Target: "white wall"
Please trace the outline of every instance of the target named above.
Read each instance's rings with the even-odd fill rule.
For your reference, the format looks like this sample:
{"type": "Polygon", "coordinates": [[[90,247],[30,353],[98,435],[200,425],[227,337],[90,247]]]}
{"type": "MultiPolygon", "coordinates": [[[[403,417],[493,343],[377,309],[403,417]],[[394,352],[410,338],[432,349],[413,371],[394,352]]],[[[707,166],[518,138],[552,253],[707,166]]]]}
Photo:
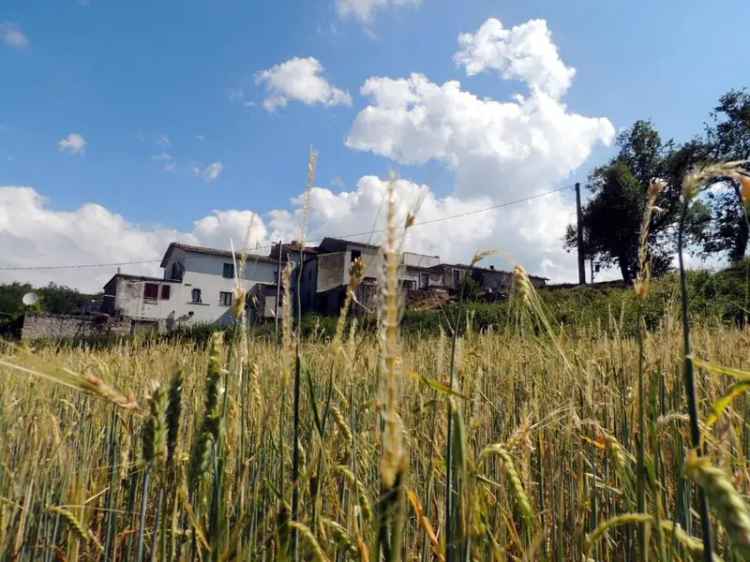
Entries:
{"type": "MultiPolygon", "coordinates": [[[[144,282],[122,279],[118,280],[117,294],[115,305],[123,314],[133,318],[155,320],[165,320],[173,311],[175,318],[188,316],[192,312],[189,319],[181,321],[179,325],[190,325],[206,323],[228,324],[232,321],[231,306],[220,305],[220,292],[232,292],[235,287],[235,279],[223,278],[223,263],[232,263],[231,258],[175,250],[165,265],[165,279],[171,275],[172,264],[176,261],[181,262],[185,268],[182,283],[160,283],[159,296],[161,298],[161,285],[170,285],[170,298],[166,300],[147,301],[143,299],[144,282]],[[192,289],[201,289],[201,304],[192,303],[192,289]]],[[[249,258],[240,281],[242,287],[248,290],[258,283],[276,283],[276,264],[249,258]]]]}
{"type": "MultiPolygon", "coordinates": [[[[180,309],[176,313],[180,316],[189,312],[193,312],[192,323],[218,323],[225,324],[232,321],[230,307],[220,305],[220,292],[232,292],[235,287],[235,278],[227,279],[222,276],[224,263],[232,263],[231,258],[194,253],[187,253],[184,258],[185,272],[182,284],[184,292],[183,298],[174,304],[180,309]],[[192,299],[192,289],[201,289],[202,304],[193,304],[192,299]]],[[[245,290],[250,290],[257,282],[268,283],[276,283],[276,264],[263,261],[256,261],[251,258],[247,262],[240,283],[245,290]]]]}
{"type": "Polygon", "coordinates": [[[158,300],[144,300],[144,284],[152,281],[143,281],[119,277],[117,281],[115,308],[123,315],[131,318],[147,320],[154,320],[165,319],[180,299],[181,286],[176,283],[164,283],[152,282],[159,285],[158,300]],[[170,286],[169,300],[162,299],[162,285],[170,286]]]}

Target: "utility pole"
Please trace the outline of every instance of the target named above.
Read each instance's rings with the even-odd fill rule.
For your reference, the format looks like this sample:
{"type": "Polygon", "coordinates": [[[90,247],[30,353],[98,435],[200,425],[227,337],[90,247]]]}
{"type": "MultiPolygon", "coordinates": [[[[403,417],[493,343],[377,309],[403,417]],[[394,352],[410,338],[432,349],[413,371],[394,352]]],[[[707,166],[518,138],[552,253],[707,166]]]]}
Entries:
{"type": "Polygon", "coordinates": [[[575,186],[576,196],[577,224],[577,252],[578,262],[579,284],[583,285],[586,283],[584,250],[583,221],[580,191],[580,183],[576,182],[575,186]]]}
{"type": "Polygon", "coordinates": [[[275,307],[274,313],[275,329],[275,338],[278,343],[279,317],[278,319],[279,307],[279,301],[281,294],[281,273],[282,259],[283,241],[279,239],[278,246],[277,277],[275,307]]]}

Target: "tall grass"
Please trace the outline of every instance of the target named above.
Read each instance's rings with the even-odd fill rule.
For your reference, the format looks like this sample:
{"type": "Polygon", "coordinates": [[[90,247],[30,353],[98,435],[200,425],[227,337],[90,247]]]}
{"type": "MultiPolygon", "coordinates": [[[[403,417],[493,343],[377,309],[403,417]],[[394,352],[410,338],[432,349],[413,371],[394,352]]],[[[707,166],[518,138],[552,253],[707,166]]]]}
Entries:
{"type": "MultiPolygon", "coordinates": [[[[384,540],[380,531],[385,500],[397,481],[384,479],[377,340],[355,332],[342,353],[332,353],[329,340],[307,340],[299,416],[299,514],[291,521],[291,470],[294,444],[291,408],[280,408],[282,392],[290,393],[276,342],[248,338],[247,355],[252,371],[246,416],[241,415],[240,387],[232,364],[240,359],[232,350],[204,349],[185,343],[125,343],[110,349],[41,348],[32,352],[7,347],[0,373],[0,550],[5,560],[227,560],[285,560],[288,556],[292,529],[300,532],[300,559],[374,560],[378,543],[393,547],[392,531],[401,533],[398,554],[402,559],[447,560],[445,496],[447,471],[452,466],[460,519],[462,560],[580,560],[585,552],[597,560],[641,560],[635,529],[643,527],[650,560],[687,560],[695,558],[700,531],[692,514],[698,507],[685,478],[704,483],[706,471],[685,462],[684,451],[690,442],[681,372],[679,323],[670,318],[658,329],[644,333],[642,358],[636,340],[610,332],[574,337],[557,332],[557,345],[529,324],[483,333],[468,330],[462,339],[456,386],[451,390],[446,369],[448,347],[437,338],[402,338],[397,360],[400,369],[398,410],[405,467],[397,471],[407,501],[397,530],[391,525],[384,540]],[[144,407],[129,410],[101,395],[90,395],[18,372],[6,364],[22,364],[47,374],[62,366],[76,373],[96,372],[124,395],[131,391],[144,407]],[[647,512],[637,521],[599,528],[611,518],[638,512],[636,458],[642,441],[647,512]],[[446,463],[447,420],[432,413],[451,400],[454,413],[453,462],[446,463]],[[646,436],[639,436],[639,371],[643,377],[646,436]],[[167,438],[151,438],[164,418],[167,438]],[[153,393],[154,379],[163,390],[153,393]]],[[[722,408],[711,432],[704,428],[705,452],[735,491],[732,505],[742,505],[749,486],[745,398],[741,396],[722,408]]],[[[747,370],[749,335],[733,328],[698,324],[693,326],[694,353],[708,364],[747,370]]],[[[726,374],[696,377],[698,408],[704,422],[734,381],[726,374]]],[[[717,513],[715,552],[728,560],[740,534],[717,513]]]]}

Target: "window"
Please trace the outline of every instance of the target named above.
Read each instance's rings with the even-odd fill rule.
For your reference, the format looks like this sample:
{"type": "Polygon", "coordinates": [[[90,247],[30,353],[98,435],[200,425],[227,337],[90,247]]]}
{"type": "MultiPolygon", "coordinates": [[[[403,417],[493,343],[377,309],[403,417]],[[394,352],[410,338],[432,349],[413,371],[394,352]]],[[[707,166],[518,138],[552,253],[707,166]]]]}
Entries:
{"type": "Polygon", "coordinates": [[[231,292],[220,292],[219,295],[220,305],[223,306],[231,306],[232,304],[232,298],[233,296],[231,292]]]}
{"type": "Polygon", "coordinates": [[[144,292],[143,296],[145,300],[157,300],[158,296],[159,285],[155,283],[144,283],[144,292]]]}
{"type": "Polygon", "coordinates": [[[161,288],[161,297],[159,297],[163,300],[169,300],[170,298],[170,291],[171,287],[168,285],[162,285],[161,288]]]}
{"type": "Polygon", "coordinates": [[[351,250],[351,260],[353,263],[356,259],[361,258],[361,251],[359,250],[351,250]]]}
{"type": "Polygon", "coordinates": [[[232,263],[224,263],[223,266],[223,277],[229,279],[233,279],[234,277],[234,264],[232,263]]]}
{"type": "Polygon", "coordinates": [[[421,289],[425,289],[429,287],[429,273],[423,272],[421,273],[420,274],[420,287],[421,289]]]}
{"type": "Polygon", "coordinates": [[[183,281],[184,270],[184,266],[179,262],[173,262],[171,270],[171,279],[179,281],[183,281]]]}
{"type": "Polygon", "coordinates": [[[201,304],[202,302],[201,293],[201,289],[195,288],[191,290],[192,302],[194,304],[201,304]]]}

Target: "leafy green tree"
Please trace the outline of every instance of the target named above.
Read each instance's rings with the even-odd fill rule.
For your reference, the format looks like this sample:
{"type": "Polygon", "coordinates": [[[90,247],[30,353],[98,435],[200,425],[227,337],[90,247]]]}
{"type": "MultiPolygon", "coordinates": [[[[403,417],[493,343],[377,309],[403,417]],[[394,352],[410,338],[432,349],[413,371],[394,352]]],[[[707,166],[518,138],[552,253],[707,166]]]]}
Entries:
{"type": "MultiPolygon", "coordinates": [[[[733,264],[739,262],[745,255],[750,235],[746,213],[743,203],[738,182],[727,179],[718,183],[710,190],[706,192],[707,203],[711,210],[710,221],[706,223],[706,228],[701,239],[703,252],[707,254],[725,254],[733,264]]],[[[711,116],[711,120],[706,126],[706,159],[725,161],[744,160],[750,158],[750,94],[745,90],[731,90],[720,99],[711,116]]]]}
{"type": "MultiPolygon", "coordinates": [[[[608,163],[594,170],[587,185],[592,197],[583,208],[584,254],[604,267],[618,266],[624,281],[631,282],[637,273],[638,261],[638,236],[645,203],[647,181],[661,173],[663,145],[659,133],[649,121],[638,121],[629,129],[621,133],[617,139],[620,153],[608,163]]],[[[568,251],[577,248],[577,227],[569,224],[565,244],[568,251]]],[[[652,238],[659,232],[653,231],[652,238]]]]}
{"type": "Polygon", "coordinates": [[[33,290],[39,295],[39,303],[34,309],[52,314],[78,314],[86,304],[90,302],[95,296],[81,293],[74,289],[52,283],[45,287],[35,289],[28,283],[13,282],[9,284],[0,285],[0,319],[13,319],[23,314],[27,308],[22,301],[23,295],[33,290]]]}
{"type": "MultiPolygon", "coordinates": [[[[652,271],[656,276],[665,272],[671,267],[673,250],[674,226],[679,218],[681,177],[685,170],[703,157],[706,148],[701,143],[690,143],[678,148],[673,141],[663,142],[659,133],[650,121],[638,121],[618,136],[619,153],[608,163],[594,170],[589,179],[588,188],[592,196],[583,209],[584,255],[604,267],[618,267],[624,281],[631,283],[638,273],[639,261],[640,228],[645,208],[649,183],[653,177],[666,180],[667,187],[659,196],[656,203],[659,210],[652,216],[647,242],[652,271]]],[[[699,203],[691,211],[688,223],[688,233],[694,238],[700,234],[705,220],[705,209],[699,203]]],[[[570,251],[577,248],[576,225],[568,225],[564,246],[570,251]]]]}
{"type": "Polygon", "coordinates": [[[80,312],[85,304],[91,300],[92,295],[83,294],[76,290],[65,286],[50,283],[48,286],[36,290],[40,296],[44,311],[53,314],[76,314],[80,312]]]}
{"type": "Polygon", "coordinates": [[[14,319],[23,313],[24,307],[22,300],[24,294],[32,290],[31,284],[25,283],[14,282],[9,284],[0,285],[0,321],[4,319],[14,319]]]}

